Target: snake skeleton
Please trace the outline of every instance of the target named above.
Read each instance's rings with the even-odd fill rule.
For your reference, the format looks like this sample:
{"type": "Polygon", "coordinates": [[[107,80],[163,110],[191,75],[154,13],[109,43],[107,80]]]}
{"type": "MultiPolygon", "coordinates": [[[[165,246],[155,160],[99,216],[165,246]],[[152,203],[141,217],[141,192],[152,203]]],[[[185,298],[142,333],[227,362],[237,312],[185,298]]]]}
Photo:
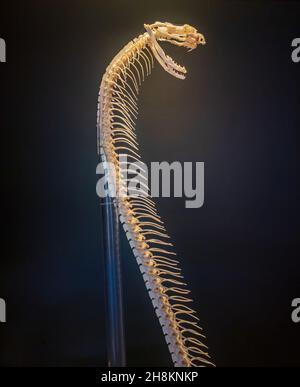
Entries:
{"type": "Polygon", "coordinates": [[[144,24],[146,32],[128,43],[114,58],[106,70],[101,83],[98,104],[97,122],[99,154],[104,165],[113,165],[115,173],[110,173],[107,167],[107,180],[108,190],[114,199],[120,219],[139,267],[163,331],[174,365],[178,367],[190,367],[213,366],[209,356],[203,333],[194,310],[190,306],[191,300],[182,276],[170,238],[158,213],[153,199],[149,196],[147,183],[141,183],[143,194],[127,195],[126,186],[127,182],[123,175],[128,167],[120,161],[125,155],[131,163],[141,161],[135,129],[135,124],[138,112],[137,97],[142,81],[150,74],[154,64],[154,57],[164,70],[180,80],[185,78],[186,69],[178,64],[170,57],[165,54],[158,41],[163,41],[192,50],[200,44],[205,44],[205,39],[196,29],[186,24],[181,26],[168,23],[156,22],[150,25],[144,24]]]}

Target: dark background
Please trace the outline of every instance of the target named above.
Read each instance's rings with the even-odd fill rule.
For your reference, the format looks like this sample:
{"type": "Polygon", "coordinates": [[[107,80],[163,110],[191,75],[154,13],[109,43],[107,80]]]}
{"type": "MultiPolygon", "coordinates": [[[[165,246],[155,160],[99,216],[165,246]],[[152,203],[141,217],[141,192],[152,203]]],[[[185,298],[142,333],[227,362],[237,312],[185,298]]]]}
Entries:
{"type": "MultiPolygon", "coordinates": [[[[45,366],[105,365],[105,324],[100,212],[96,192],[96,105],[99,82],[110,60],[129,40],[143,32],[143,22],[167,21],[194,25],[206,37],[207,45],[187,54],[185,50],[165,45],[166,52],[188,68],[188,78],[183,82],[172,77],[157,64],[152,76],[144,84],[140,99],[140,114],[137,129],[145,161],[205,161],[205,205],[198,209],[184,209],[184,199],[160,199],[159,209],[176,244],[186,278],[192,290],[214,361],[220,366],[271,366],[300,365],[300,325],[291,321],[291,301],[300,295],[299,272],[299,95],[300,65],[291,61],[291,41],[300,35],[300,3],[284,1],[85,1],[77,1],[54,1],[1,2],[0,13],[0,35],[7,43],[7,63],[0,63],[2,174],[1,178],[2,234],[0,273],[0,296],[7,301],[7,324],[0,324],[0,365],[45,366]]],[[[128,365],[144,366],[171,365],[166,345],[141,277],[126,240],[122,235],[127,349],[128,365]]]]}

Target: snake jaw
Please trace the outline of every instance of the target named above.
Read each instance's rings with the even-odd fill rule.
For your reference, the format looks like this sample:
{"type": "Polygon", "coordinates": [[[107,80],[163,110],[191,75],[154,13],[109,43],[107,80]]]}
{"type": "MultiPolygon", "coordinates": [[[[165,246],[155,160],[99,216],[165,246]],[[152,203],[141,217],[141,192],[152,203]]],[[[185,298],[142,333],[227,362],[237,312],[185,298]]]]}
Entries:
{"type": "Polygon", "coordinates": [[[195,28],[186,24],[182,26],[177,26],[170,23],[165,23],[157,22],[151,25],[143,24],[150,37],[149,45],[155,57],[164,69],[166,71],[177,78],[181,79],[185,79],[185,75],[187,72],[186,68],[176,63],[170,56],[166,55],[164,51],[158,43],[158,41],[165,41],[178,46],[187,48],[189,52],[193,50],[200,44],[203,45],[206,43],[203,35],[197,32],[195,28]]]}

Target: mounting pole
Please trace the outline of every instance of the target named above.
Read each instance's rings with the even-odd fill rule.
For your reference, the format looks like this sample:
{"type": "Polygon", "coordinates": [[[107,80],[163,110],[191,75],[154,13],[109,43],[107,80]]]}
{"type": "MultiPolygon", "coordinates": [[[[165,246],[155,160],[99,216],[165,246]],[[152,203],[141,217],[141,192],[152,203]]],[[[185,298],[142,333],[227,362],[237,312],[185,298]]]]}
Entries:
{"type": "MultiPolygon", "coordinates": [[[[108,367],[126,367],[124,331],[123,310],[122,275],[119,239],[119,223],[118,210],[114,203],[115,199],[109,196],[108,189],[106,191],[107,195],[101,200],[103,239],[104,249],[105,278],[106,318],[107,345],[108,367]]],[[[107,170],[105,171],[106,181],[108,181],[107,170]]]]}

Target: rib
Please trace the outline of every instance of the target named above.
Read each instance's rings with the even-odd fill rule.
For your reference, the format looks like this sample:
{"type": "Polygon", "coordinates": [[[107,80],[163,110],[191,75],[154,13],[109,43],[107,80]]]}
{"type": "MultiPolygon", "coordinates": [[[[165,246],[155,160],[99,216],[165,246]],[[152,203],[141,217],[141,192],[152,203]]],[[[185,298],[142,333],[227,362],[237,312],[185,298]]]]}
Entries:
{"type": "MultiPolygon", "coordinates": [[[[146,76],[149,76],[154,65],[153,48],[149,33],[146,32],[127,44],[116,56],[107,68],[101,83],[98,103],[97,124],[100,140],[100,147],[99,151],[103,162],[113,163],[118,179],[114,180],[111,175],[108,175],[109,189],[118,193],[115,202],[125,232],[142,274],[156,313],[158,317],[175,366],[208,366],[213,365],[208,354],[201,328],[194,310],[187,305],[193,301],[188,296],[190,292],[184,283],[176,253],[169,250],[174,247],[152,199],[148,194],[148,185],[139,181],[145,188],[137,196],[118,195],[125,192],[127,181],[121,173],[131,171],[127,167],[128,162],[119,161],[123,155],[134,162],[140,161],[139,147],[135,132],[135,124],[138,114],[137,97],[140,87],[146,76]]],[[[164,66],[163,60],[155,56],[158,61],[164,66]]],[[[138,178],[143,178],[142,173],[137,173],[138,178]]],[[[141,168],[138,168],[141,172],[147,172],[141,168]]]]}

